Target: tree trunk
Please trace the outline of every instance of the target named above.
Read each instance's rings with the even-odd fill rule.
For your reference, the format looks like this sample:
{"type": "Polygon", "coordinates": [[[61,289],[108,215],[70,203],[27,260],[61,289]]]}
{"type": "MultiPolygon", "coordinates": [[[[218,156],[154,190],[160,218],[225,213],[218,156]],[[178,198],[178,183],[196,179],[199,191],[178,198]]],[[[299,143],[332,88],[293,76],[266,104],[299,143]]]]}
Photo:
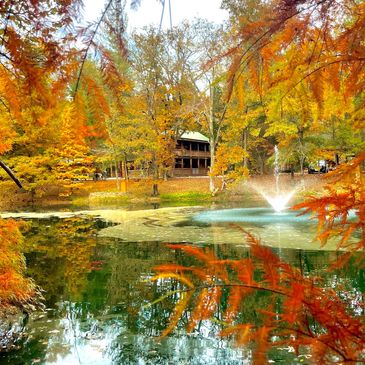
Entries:
{"type": "Polygon", "coordinates": [[[210,191],[213,196],[216,192],[215,181],[214,175],[213,177],[212,173],[215,161],[215,142],[211,140],[210,143],[210,162],[211,160],[210,167],[209,181],[210,191]]]}
{"type": "Polygon", "coordinates": [[[259,174],[262,175],[264,174],[264,162],[260,152],[257,154],[258,160],[259,170],[259,174]]]}
{"type": "Polygon", "coordinates": [[[154,180],[152,190],[152,196],[154,196],[154,197],[159,195],[158,186],[158,185],[156,182],[160,177],[159,169],[156,161],[156,157],[154,157],[153,162],[152,168],[153,174],[153,178],[154,180]]]}
{"type": "Polygon", "coordinates": [[[304,162],[306,158],[305,156],[301,156],[300,159],[300,166],[301,176],[304,176],[304,162]]]}
{"type": "Polygon", "coordinates": [[[304,162],[306,158],[305,156],[301,156],[300,158],[300,162],[301,178],[301,188],[304,192],[305,191],[305,187],[304,170],[304,162]]]}
{"type": "Polygon", "coordinates": [[[340,164],[340,160],[339,155],[338,153],[335,153],[335,161],[336,165],[339,165],[340,164]]]}
{"type": "Polygon", "coordinates": [[[127,161],[126,156],[124,156],[124,160],[122,162],[123,178],[124,176],[125,180],[128,180],[129,178],[128,170],[127,165],[127,161]]]}
{"type": "MultiPolygon", "coordinates": [[[[243,143],[245,152],[247,153],[248,141],[248,130],[247,126],[244,130],[243,135],[243,143]]],[[[244,168],[248,168],[248,158],[245,154],[243,164],[244,168]]]]}
{"type": "Polygon", "coordinates": [[[159,195],[158,186],[158,184],[157,183],[153,183],[153,190],[152,194],[154,197],[159,195]]]}
{"type": "Polygon", "coordinates": [[[118,164],[116,160],[114,161],[115,169],[116,185],[118,191],[120,191],[120,180],[119,173],[118,164]]]}

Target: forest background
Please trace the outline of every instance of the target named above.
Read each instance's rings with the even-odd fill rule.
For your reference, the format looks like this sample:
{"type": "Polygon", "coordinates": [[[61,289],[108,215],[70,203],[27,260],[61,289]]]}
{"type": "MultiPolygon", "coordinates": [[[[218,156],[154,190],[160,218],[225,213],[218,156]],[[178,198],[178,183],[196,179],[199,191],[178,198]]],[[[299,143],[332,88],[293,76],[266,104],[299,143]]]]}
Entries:
{"type": "MultiPolygon", "coordinates": [[[[43,195],[52,184],[66,187],[63,193],[68,194],[77,181],[89,179],[97,167],[114,165],[118,175],[128,176],[127,169],[133,165],[146,180],[157,180],[173,175],[175,141],[186,131],[200,131],[209,138],[211,154],[211,191],[215,192],[214,176],[222,176],[230,181],[252,174],[262,174],[272,170],[274,145],[279,144],[282,167],[303,173],[306,166],[316,166],[318,160],[345,161],[359,153],[364,147],[364,138],[361,91],[361,69],[363,61],[347,22],[359,27],[354,19],[355,9],[346,9],[346,19],[336,20],[332,9],[324,15],[318,10],[323,7],[301,2],[295,5],[304,7],[286,19],[263,22],[278,4],[272,3],[223,1],[222,6],[230,12],[230,21],[224,25],[216,25],[200,19],[163,30],[151,26],[130,34],[126,33],[126,3],[110,0],[98,23],[80,29],[73,26],[79,12],[79,2],[49,4],[40,2],[33,5],[4,3],[2,13],[1,76],[2,159],[14,172],[25,188],[34,195],[43,195]],[[35,17],[55,14],[41,22],[35,17]]],[[[6,191],[9,182],[4,171],[2,177],[2,191],[6,191]]]]}

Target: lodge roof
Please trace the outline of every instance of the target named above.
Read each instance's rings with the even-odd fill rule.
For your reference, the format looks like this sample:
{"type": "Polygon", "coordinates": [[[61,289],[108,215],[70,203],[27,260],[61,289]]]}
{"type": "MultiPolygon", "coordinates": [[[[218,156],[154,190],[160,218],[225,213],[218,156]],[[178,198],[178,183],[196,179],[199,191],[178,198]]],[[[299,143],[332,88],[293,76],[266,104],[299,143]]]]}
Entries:
{"type": "Polygon", "coordinates": [[[202,134],[198,132],[194,132],[188,131],[189,132],[184,132],[179,139],[182,140],[188,140],[202,142],[209,142],[209,140],[207,137],[202,134]]]}

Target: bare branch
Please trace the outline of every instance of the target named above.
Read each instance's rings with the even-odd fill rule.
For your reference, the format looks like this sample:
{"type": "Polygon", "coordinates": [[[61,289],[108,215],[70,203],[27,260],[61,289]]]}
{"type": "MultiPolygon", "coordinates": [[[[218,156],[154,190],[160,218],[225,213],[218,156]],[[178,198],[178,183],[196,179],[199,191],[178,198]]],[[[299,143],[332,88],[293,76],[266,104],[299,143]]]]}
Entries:
{"type": "Polygon", "coordinates": [[[75,89],[74,93],[73,98],[76,96],[80,82],[83,70],[84,65],[88,54],[88,52],[92,44],[94,38],[107,12],[113,1],[114,0],[109,0],[94,30],[84,54],[82,59],[80,69],[79,71],[75,89]]]}

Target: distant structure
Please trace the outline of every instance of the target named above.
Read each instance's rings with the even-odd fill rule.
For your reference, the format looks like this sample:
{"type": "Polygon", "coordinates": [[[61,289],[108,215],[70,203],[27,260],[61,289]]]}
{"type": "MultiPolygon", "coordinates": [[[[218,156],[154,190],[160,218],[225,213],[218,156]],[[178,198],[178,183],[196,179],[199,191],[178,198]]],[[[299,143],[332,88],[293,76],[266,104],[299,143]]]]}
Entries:
{"type": "MultiPolygon", "coordinates": [[[[174,163],[168,176],[184,177],[185,176],[207,176],[208,174],[211,162],[210,155],[210,148],[209,139],[201,133],[188,131],[190,132],[185,132],[178,138],[173,152],[174,154],[174,163]]],[[[143,176],[143,171],[139,169],[135,169],[133,160],[129,160],[125,170],[123,167],[122,162],[118,161],[116,164],[115,161],[100,163],[96,166],[94,175],[91,177],[95,180],[101,180],[107,178],[119,176],[120,177],[124,177],[124,173],[133,178],[138,178],[143,176]]]]}
{"type": "Polygon", "coordinates": [[[210,165],[210,151],[209,138],[198,132],[184,132],[178,140],[174,151],[175,157],[175,165],[173,169],[173,176],[207,176],[210,165]]]}

